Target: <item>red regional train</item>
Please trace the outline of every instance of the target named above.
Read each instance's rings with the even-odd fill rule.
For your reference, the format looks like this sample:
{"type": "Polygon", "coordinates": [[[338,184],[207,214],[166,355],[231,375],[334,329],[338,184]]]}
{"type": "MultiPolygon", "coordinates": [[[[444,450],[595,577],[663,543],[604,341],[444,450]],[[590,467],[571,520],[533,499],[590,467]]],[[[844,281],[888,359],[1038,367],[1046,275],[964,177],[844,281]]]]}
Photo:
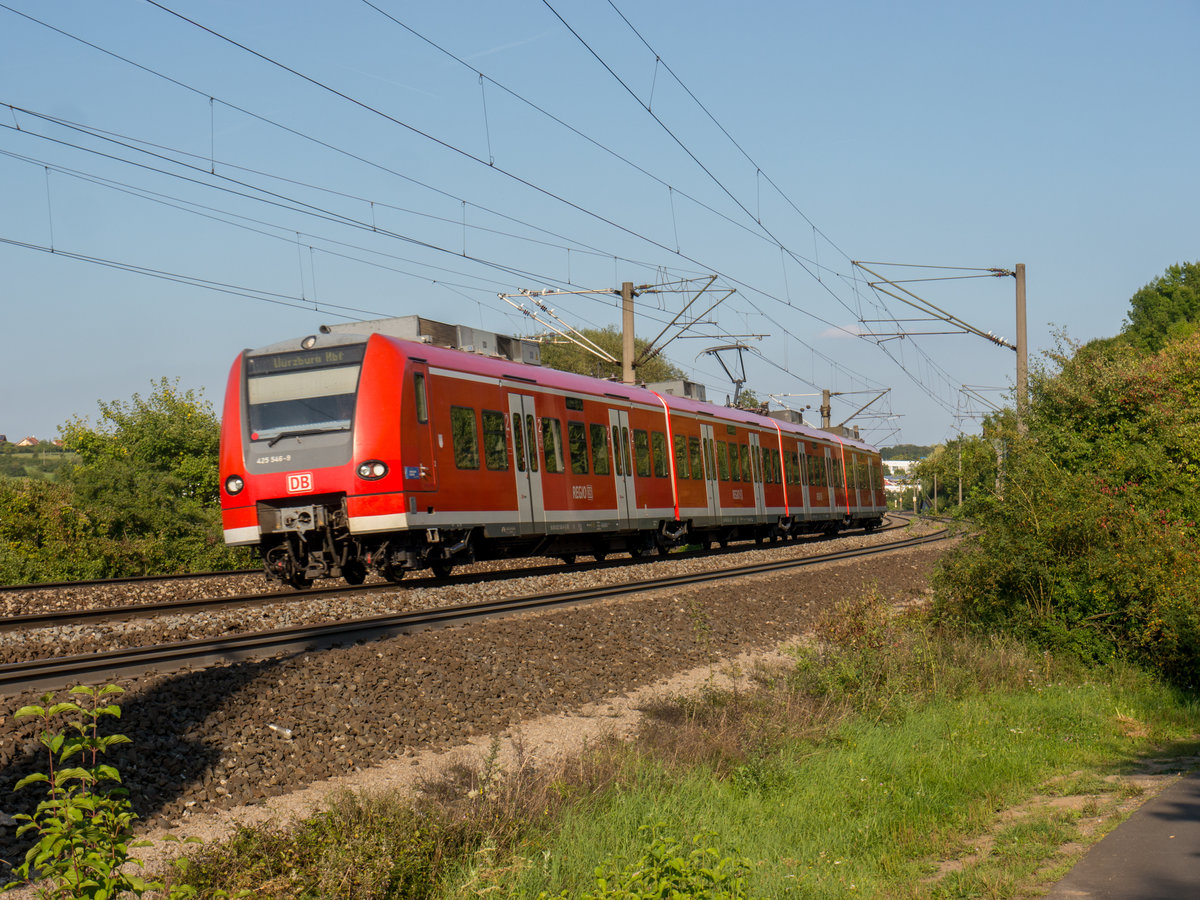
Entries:
{"type": "Polygon", "coordinates": [[[808,532],[878,527],[886,508],[880,457],[875,449],[857,440],[743,410],[392,336],[363,323],[365,333],[327,332],[241,353],[231,367],[224,402],[220,457],[224,541],[231,545],[259,546],[268,576],[301,588],[320,577],[340,577],[356,585],[372,570],[395,582],[407,571],[429,568],[443,577],[458,563],[501,557],[547,556],[572,561],[578,555],[664,553],[673,547],[743,539],[766,540],[808,532]]]}

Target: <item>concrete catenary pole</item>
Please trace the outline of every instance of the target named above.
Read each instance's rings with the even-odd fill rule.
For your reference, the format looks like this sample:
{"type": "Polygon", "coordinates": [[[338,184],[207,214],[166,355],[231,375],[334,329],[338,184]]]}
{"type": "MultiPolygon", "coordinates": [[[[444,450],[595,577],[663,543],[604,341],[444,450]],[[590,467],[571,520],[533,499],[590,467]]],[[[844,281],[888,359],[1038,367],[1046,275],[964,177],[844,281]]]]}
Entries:
{"type": "Polygon", "coordinates": [[[632,282],[627,281],[622,283],[621,291],[622,301],[622,335],[623,339],[622,356],[622,383],[630,385],[635,384],[635,378],[633,365],[635,344],[634,335],[634,286],[632,282]]]}

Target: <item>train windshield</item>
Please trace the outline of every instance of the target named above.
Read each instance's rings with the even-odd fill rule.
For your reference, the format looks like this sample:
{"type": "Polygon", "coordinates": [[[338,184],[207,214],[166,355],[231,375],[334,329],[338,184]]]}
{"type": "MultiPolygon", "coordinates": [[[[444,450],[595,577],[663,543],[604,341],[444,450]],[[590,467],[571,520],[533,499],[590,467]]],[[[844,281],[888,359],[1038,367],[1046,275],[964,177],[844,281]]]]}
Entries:
{"type": "Polygon", "coordinates": [[[352,362],[348,365],[305,365],[307,360],[296,358],[297,354],[283,354],[271,357],[256,357],[249,360],[247,384],[250,435],[252,440],[276,440],[284,437],[351,430],[362,355],[360,350],[348,360],[343,357],[339,362],[352,362]]]}

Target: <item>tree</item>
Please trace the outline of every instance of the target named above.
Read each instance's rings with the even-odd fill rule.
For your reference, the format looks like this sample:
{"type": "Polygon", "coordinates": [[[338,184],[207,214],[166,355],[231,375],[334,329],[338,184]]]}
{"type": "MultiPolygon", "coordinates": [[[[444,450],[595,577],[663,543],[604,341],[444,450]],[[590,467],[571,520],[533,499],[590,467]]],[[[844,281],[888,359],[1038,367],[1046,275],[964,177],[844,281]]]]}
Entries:
{"type": "Polygon", "coordinates": [[[923,458],[933,450],[933,446],[906,444],[900,444],[892,447],[881,448],[881,457],[885,460],[918,460],[923,458]]]}
{"type": "Polygon", "coordinates": [[[19,479],[0,477],[0,584],[22,584],[43,581],[102,577],[110,572],[111,558],[101,547],[105,542],[91,516],[76,505],[73,491],[68,485],[27,478],[19,479]]]}
{"type": "MultiPolygon", "coordinates": [[[[548,367],[568,372],[602,378],[619,379],[622,373],[622,336],[613,326],[605,329],[582,329],[581,333],[616,359],[616,363],[607,362],[581,347],[562,338],[546,336],[534,339],[541,342],[542,364],[548,367]]],[[[681,380],[686,377],[682,370],[659,356],[654,356],[640,365],[636,371],[637,381],[647,383],[663,381],[681,380]]],[[[648,341],[635,337],[635,358],[646,350],[648,341]]]]}
{"type": "Polygon", "coordinates": [[[998,445],[1002,428],[1000,418],[992,417],[985,421],[982,435],[961,435],[945,444],[934,447],[910,469],[910,479],[919,485],[923,496],[932,498],[933,486],[937,484],[937,507],[940,513],[957,513],[970,516],[972,508],[995,489],[998,464],[998,445]],[[958,494],[960,478],[962,485],[963,505],[958,509],[958,494]]]}
{"type": "Polygon", "coordinates": [[[1095,659],[1118,653],[1138,658],[1182,684],[1196,686],[1200,663],[1200,537],[1196,524],[1200,520],[1200,331],[1166,343],[1160,352],[1149,356],[1128,344],[1108,342],[1061,348],[1050,356],[1051,368],[1037,368],[1032,376],[1028,435],[1008,431],[1002,490],[980,498],[973,511],[978,531],[948,557],[939,574],[938,603],[943,612],[983,628],[1005,627],[1095,659]]]}
{"type": "Polygon", "coordinates": [[[1200,322],[1200,262],[1171,265],[1163,275],[1139,290],[1130,300],[1131,308],[1122,331],[1122,337],[1137,349],[1150,352],[1158,352],[1169,339],[1184,336],[1200,322]]]}
{"type": "Polygon", "coordinates": [[[147,572],[164,572],[244,564],[244,554],[229,553],[221,540],[218,479],[219,423],[210,404],[193,390],[181,391],[177,383],[162,377],[147,398],[135,393],[130,401],[99,401],[100,415],[97,425],[76,416],[59,428],[67,448],[78,453],[79,461],[68,477],[78,503],[86,509],[106,537],[133,549],[137,568],[147,572]]]}

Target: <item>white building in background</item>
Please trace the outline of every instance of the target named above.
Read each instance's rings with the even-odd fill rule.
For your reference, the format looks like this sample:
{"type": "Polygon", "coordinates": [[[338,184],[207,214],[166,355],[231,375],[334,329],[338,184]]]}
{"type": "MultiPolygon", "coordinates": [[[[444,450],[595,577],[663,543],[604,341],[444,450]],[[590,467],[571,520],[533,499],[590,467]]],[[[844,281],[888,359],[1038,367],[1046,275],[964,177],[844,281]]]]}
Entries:
{"type": "Polygon", "coordinates": [[[884,484],[889,500],[894,502],[898,501],[903,508],[911,508],[919,489],[919,484],[910,480],[910,473],[919,460],[883,460],[882,463],[885,468],[885,473],[890,470],[891,474],[885,474],[884,484]]]}

